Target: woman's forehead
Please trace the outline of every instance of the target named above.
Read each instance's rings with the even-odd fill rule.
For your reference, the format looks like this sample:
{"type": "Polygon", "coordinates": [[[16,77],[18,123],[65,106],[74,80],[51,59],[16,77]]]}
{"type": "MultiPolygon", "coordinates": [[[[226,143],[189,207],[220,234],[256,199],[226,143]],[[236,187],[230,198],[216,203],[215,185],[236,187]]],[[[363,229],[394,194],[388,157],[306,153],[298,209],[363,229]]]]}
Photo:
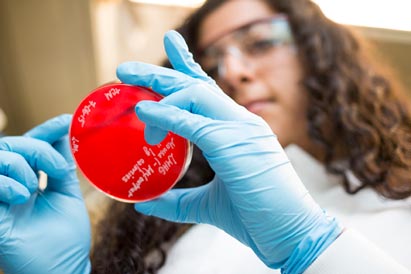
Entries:
{"type": "Polygon", "coordinates": [[[203,48],[219,39],[220,38],[234,30],[239,28],[249,23],[260,19],[269,17],[277,13],[264,1],[262,0],[231,0],[227,1],[214,11],[205,17],[199,28],[199,39],[198,44],[200,48],[203,48]]]}

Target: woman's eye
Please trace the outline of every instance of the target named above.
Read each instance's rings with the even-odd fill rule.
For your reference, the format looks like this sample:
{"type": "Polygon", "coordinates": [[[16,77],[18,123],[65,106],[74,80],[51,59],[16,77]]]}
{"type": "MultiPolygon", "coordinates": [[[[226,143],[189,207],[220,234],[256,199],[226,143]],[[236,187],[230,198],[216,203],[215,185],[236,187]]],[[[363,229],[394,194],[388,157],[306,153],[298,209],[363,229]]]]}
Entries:
{"type": "Polygon", "coordinates": [[[263,40],[258,40],[251,43],[247,48],[248,52],[252,54],[256,54],[263,53],[269,50],[279,44],[280,42],[274,39],[267,39],[263,40]]]}

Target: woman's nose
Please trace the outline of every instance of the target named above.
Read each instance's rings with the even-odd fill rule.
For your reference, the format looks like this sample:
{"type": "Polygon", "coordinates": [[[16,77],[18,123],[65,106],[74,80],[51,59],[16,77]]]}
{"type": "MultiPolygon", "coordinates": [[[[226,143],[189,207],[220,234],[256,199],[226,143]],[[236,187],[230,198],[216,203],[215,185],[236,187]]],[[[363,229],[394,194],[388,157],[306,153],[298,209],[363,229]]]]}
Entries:
{"type": "Polygon", "coordinates": [[[223,81],[230,85],[236,85],[244,82],[251,78],[252,72],[252,68],[251,63],[248,59],[238,48],[234,47],[229,47],[219,61],[218,68],[218,78],[223,81]]]}

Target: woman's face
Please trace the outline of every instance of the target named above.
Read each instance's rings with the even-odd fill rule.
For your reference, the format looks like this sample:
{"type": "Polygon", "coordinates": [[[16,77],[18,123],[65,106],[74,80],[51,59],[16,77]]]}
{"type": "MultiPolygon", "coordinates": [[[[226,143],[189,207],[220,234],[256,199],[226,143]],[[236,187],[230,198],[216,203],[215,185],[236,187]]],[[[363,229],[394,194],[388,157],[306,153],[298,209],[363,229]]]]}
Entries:
{"type": "Polygon", "coordinates": [[[258,43],[263,37],[267,38],[267,33],[271,35],[283,29],[283,24],[287,25],[286,19],[274,20],[274,26],[270,25],[271,20],[261,20],[278,16],[264,1],[248,0],[232,0],[225,3],[207,16],[200,26],[199,33],[199,46],[205,53],[200,59],[200,63],[206,71],[212,71],[216,80],[220,87],[238,103],[244,106],[250,111],[264,118],[279,139],[280,143],[284,146],[294,143],[308,150],[311,145],[308,137],[306,113],[307,105],[307,95],[299,83],[302,78],[302,71],[296,50],[291,41],[287,41],[287,35],[279,35],[279,37],[270,37],[279,40],[279,42],[270,44],[264,43],[258,43]],[[234,31],[255,21],[260,22],[240,31],[234,31]],[[277,31],[271,32],[266,31],[273,27],[277,31]],[[252,29],[252,35],[248,29],[252,29]],[[251,41],[257,41],[253,45],[251,41]]]}

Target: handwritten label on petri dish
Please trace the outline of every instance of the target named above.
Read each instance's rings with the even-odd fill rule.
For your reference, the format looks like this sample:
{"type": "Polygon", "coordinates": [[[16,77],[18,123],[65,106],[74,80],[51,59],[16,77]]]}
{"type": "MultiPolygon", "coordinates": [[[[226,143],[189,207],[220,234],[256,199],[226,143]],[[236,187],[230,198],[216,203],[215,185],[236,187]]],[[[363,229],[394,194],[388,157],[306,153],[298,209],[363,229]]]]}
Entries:
{"type": "Polygon", "coordinates": [[[175,134],[170,132],[162,142],[156,145],[149,145],[144,138],[144,124],[138,118],[134,110],[136,104],[142,100],[158,101],[162,99],[160,95],[147,88],[116,83],[101,86],[89,94],[80,104],[74,114],[70,129],[70,143],[73,156],[79,169],[91,184],[112,198],[126,202],[140,202],[156,198],[174,186],[184,173],[191,159],[191,149],[189,141],[175,134]]]}

